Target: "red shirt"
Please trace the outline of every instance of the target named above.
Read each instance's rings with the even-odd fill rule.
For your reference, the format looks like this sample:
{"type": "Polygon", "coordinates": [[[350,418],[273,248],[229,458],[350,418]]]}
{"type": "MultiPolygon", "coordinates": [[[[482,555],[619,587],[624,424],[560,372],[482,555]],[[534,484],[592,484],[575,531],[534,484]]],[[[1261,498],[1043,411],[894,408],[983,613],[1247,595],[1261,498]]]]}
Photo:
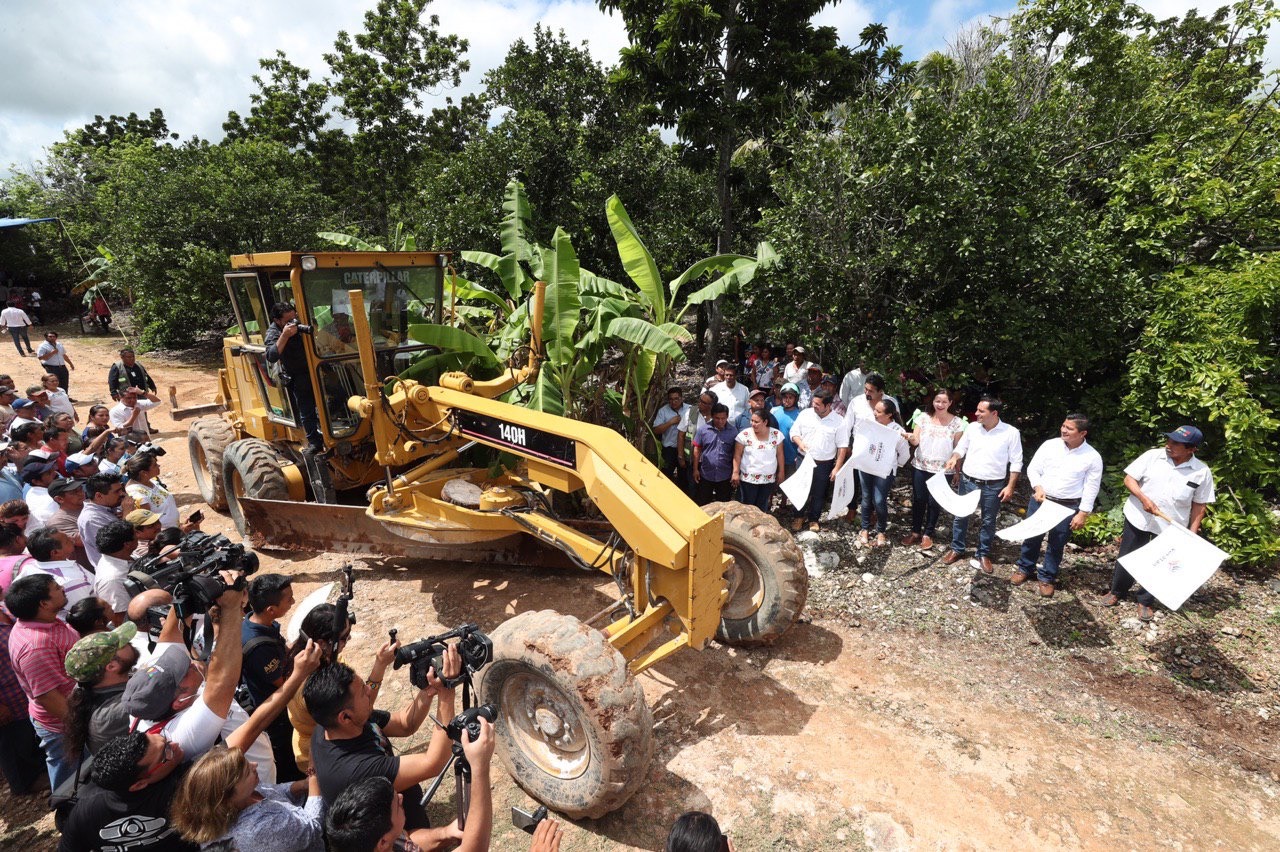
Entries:
{"type": "Polygon", "coordinates": [[[28,708],[32,719],[48,730],[61,733],[65,730],[64,721],[45,710],[34,698],[55,690],[68,697],[76,684],[65,672],[64,663],[66,655],[80,637],[77,632],[63,621],[57,620],[50,623],[19,620],[12,630],[9,641],[9,655],[20,686],[28,698],[28,708]]]}

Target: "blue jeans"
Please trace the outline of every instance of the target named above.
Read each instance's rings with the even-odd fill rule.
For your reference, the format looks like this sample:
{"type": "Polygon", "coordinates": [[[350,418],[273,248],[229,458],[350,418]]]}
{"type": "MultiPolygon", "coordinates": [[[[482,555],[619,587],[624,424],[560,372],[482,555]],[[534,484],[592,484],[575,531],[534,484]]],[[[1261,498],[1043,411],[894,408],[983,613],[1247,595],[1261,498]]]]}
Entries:
{"type": "Polygon", "coordinates": [[[878,477],[859,470],[857,475],[861,486],[861,529],[868,532],[871,528],[870,519],[873,509],[876,515],[876,533],[883,534],[887,532],[888,499],[894,476],[878,477]]]}
{"type": "Polygon", "coordinates": [[[927,486],[928,479],[936,474],[913,467],[912,532],[919,534],[928,535],[931,539],[937,528],[941,507],[929,492],[927,486]]]}
{"type": "Polygon", "coordinates": [[[18,351],[19,355],[29,354],[33,354],[28,334],[27,326],[10,327],[8,330],[18,351]],[[22,343],[19,342],[19,337],[26,346],[26,353],[23,352],[22,343]]]}
{"type": "Polygon", "coordinates": [[[56,790],[64,781],[70,779],[75,771],[75,763],[68,760],[63,747],[63,733],[49,731],[33,719],[31,723],[36,732],[45,755],[46,764],[52,790],[56,790]]]}
{"type": "MultiPolygon", "coordinates": [[[[980,483],[962,475],[957,494],[964,495],[977,490],[981,491],[979,508],[982,518],[976,554],[977,558],[989,557],[994,540],[1000,504],[999,494],[1005,485],[1005,481],[995,481],[990,484],[980,483]]],[[[969,517],[954,519],[951,548],[956,552],[963,554],[969,525],[969,517]]]]}
{"type": "MultiPolygon", "coordinates": [[[[1047,533],[1048,543],[1044,556],[1043,565],[1036,575],[1041,582],[1056,583],[1059,574],[1064,548],[1071,535],[1070,525],[1073,516],[1069,516],[1047,533]]],[[[1016,566],[1028,576],[1034,569],[1040,554],[1044,535],[1024,540],[1016,566]]],[[[1026,511],[1026,517],[1030,518],[1042,506],[1033,496],[1029,500],[1026,511]]]]}
{"type": "Polygon", "coordinates": [[[739,487],[739,500],[746,504],[755,506],[768,514],[770,510],[770,501],[776,485],[775,483],[761,483],[755,484],[742,481],[739,487]]]}
{"type": "Polygon", "coordinates": [[[826,461],[815,461],[813,476],[809,498],[805,507],[805,513],[808,520],[815,523],[819,521],[831,486],[830,476],[834,468],[835,462],[834,458],[826,461]]]}

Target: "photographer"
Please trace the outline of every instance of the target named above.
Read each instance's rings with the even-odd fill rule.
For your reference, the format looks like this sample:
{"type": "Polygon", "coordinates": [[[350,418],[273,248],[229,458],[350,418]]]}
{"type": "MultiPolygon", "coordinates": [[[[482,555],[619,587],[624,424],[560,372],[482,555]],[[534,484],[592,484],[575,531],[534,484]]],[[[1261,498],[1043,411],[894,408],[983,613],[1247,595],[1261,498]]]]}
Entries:
{"type": "MultiPolygon", "coordinates": [[[[398,792],[389,779],[382,776],[373,776],[347,786],[330,805],[326,820],[329,852],[390,852],[411,847],[404,840],[417,844],[416,833],[405,837],[407,817],[403,793],[398,792]]],[[[472,768],[472,791],[466,822],[458,852],[483,852],[489,848],[493,822],[492,796],[490,786],[490,766],[496,741],[492,725],[485,719],[480,719],[480,736],[473,742],[467,732],[463,733],[462,748],[472,768]]]]}
{"type": "Polygon", "coordinates": [[[298,425],[303,429],[313,452],[323,452],[325,448],[321,434],[314,394],[308,369],[304,344],[297,337],[298,333],[310,334],[310,326],[299,325],[297,312],[292,304],[284,302],[273,304],[270,311],[271,323],[265,334],[266,360],[270,363],[279,363],[283,374],[281,380],[289,396],[298,425]]]}
{"type": "Polygon", "coordinates": [[[94,754],[115,736],[128,733],[130,718],[120,702],[125,686],[139,659],[139,651],[129,643],[136,633],[136,626],[130,621],[112,631],[95,633],[78,640],[65,657],[64,669],[77,683],[69,698],[69,711],[64,741],[66,753],[72,758],[80,758],[85,750],[94,754]]]}
{"type": "MultiPolygon", "coordinates": [[[[215,730],[205,746],[181,739],[183,732],[166,724],[137,723],[131,732],[108,741],[96,755],[92,783],[80,787],[79,800],[63,825],[59,852],[107,852],[126,848],[131,852],[168,852],[172,850],[194,850],[198,847],[180,840],[170,822],[171,803],[179,786],[191,767],[189,761],[208,749],[219,732],[215,730]]],[[[225,734],[227,747],[245,752],[261,739],[261,734],[319,662],[318,649],[311,649],[296,661],[294,672],[282,688],[241,724],[225,734]]],[[[240,657],[238,643],[228,642],[216,649],[210,661],[207,687],[185,714],[202,713],[214,716],[228,711],[239,673],[240,657]]],[[[171,645],[130,679],[125,700],[137,695],[139,678],[165,683],[167,688],[185,680],[195,665],[177,659],[185,650],[179,645],[176,651],[171,645]]],[[[245,593],[230,586],[235,576],[227,571],[223,578],[229,585],[217,600],[224,630],[235,632],[245,593]]],[[[165,625],[165,638],[171,638],[179,629],[172,612],[165,625]]]]}
{"type": "MultiPolygon", "coordinates": [[[[437,719],[451,720],[455,713],[455,691],[445,687],[433,668],[427,674],[427,685],[419,690],[410,703],[395,714],[374,710],[369,686],[349,667],[339,662],[320,668],[307,682],[303,691],[306,707],[319,726],[313,734],[311,750],[312,762],[327,801],[334,801],[342,790],[366,778],[379,775],[391,781],[396,791],[405,793],[406,826],[412,841],[427,850],[462,837],[455,822],[443,828],[431,829],[423,804],[420,783],[442,772],[451,754],[450,738],[443,728],[435,727],[426,753],[395,756],[388,736],[406,737],[416,732],[428,716],[432,698],[438,695],[437,719]]],[[[463,669],[457,646],[450,644],[444,653],[442,666],[444,678],[456,678],[463,669]]]]}
{"type": "MultiPolygon", "coordinates": [[[[290,656],[296,658],[310,639],[320,647],[324,665],[340,661],[340,655],[351,635],[351,622],[345,618],[340,625],[334,604],[325,603],[315,606],[303,619],[299,637],[290,649],[290,656]]],[[[293,732],[293,751],[297,765],[302,772],[311,768],[311,740],[317,724],[307,709],[304,696],[300,693],[289,701],[288,714],[293,732]]],[[[376,700],[386,668],[392,663],[396,651],[400,646],[399,641],[388,641],[376,653],[374,662],[366,682],[370,692],[372,703],[376,700]]]]}

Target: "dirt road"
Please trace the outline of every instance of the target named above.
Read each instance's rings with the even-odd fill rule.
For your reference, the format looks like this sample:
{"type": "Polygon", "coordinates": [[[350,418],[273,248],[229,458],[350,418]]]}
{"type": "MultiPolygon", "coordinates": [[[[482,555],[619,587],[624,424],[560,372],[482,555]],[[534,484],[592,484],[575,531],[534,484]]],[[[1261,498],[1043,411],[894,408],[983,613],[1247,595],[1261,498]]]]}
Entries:
{"type": "MultiPolygon", "coordinates": [[[[715,646],[679,655],[640,678],[655,719],[657,752],[647,784],[626,807],[600,820],[568,826],[564,850],[660,849],[669,823],[685,809],[712,810],[740,849],[1124,849],[1179,848],[1274,849],[1280,847],[1280,783],[1266,770],[1252,771],[1192,743],[1195,725],[1177,684],[1136,671],[1105,670],[1073,654],[1043,647],[987,643],[977,637],[833,617],[800,624],[771,649],[751,652],[715,646]]],[[[347,657],[364,661],[393,625],[405,640],[469,620],[489,629],[517,612],[551,607],[587,618],[607,601],[612,584],[578,572],[420,564],[391,559],[358,559],[357,623],[347,657]]],[[[31,800],[17,803],[0,792],[0,847],[52,848],[52,823],[31,800]]],[[[186,456],[186,430],[161,411],[152,418],[169,453],[162,460],[162,475],[186,508],[199,502],[186,456]]],[[[103,394],[112,348],[105,339],[82,339],[70,332],[66,341],[79,368],[73,376],[73,396],[83,402],[103,394]]],[[[342,557],[266,554],[263,570],[293,574],[298,597],[337,577],[342,557]]],[[[165,389],[174,383],[184,403],[202,402],[212,384],[209,365],[167,363],[153,356],[142,359],[165,389]]],[[[495,772],[496,850],[527,849],[527,840],[505,817],[510,806],[531,803],[500,769],[495,772]]],[[[389,675],[379,704],[392,709],[408,699],[410,687],[403,673],[389,675]]],[[[226,517],[206,510],[206,530],[234,533],[226,517]]],[[[1242,742],[1242,748],[1266,755],[1278,748],[1274,741],[1242,742]]],[[[432,809],[441,818],[452,808],[450,795],[432,809]]],[[[902,608],[914,606],[909,597],[893,597],[902,608]]]]}

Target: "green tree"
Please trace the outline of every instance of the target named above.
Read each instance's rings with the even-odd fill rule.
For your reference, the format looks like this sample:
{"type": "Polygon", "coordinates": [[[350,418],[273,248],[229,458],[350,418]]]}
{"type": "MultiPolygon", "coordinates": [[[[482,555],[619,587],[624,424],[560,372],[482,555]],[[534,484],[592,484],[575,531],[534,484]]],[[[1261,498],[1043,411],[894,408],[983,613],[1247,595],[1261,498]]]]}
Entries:
{"type": "MultiPolygon", "coordinates": [[[[875,24],[864,29],[862,47],[856,52],[840,44],[834,27],[814,27],[812,20],[831,0],[804,0],[784,4],[746,0],[717,0],[699,5],[673,0],[599,0],[600,8],[621,13],[631,43],[623,52],[615,77],[619,84],[656,104],[662,125],[675,128],[683,142],[712,156],[718,205],[717,249],[721,254],[733,251],[736,222],[730,171],[734,151],[747,140],[765,137],[776,129],[777,123],[802,100],[808,109],[821,110],[849,97],[875,79],[885,62],[897,64],[897,50],[880,55],[886,39],[884,28],[875,24]]],[[[712,312],[712,340],[720,329],[719,309],[712,312]]],[[[715,359],[714,347],[708,347],[707,362],[715,359]]]]}
{"type": "Polygon", "coordinates": [[[397,204],[409,193],[414,174],[428,159],[428,120],[422,114],[424,94],[442,85],[457,86],[470,64],[462,58],[468,46],[466,39],[440,33],[438,16],[422,17],[430,0],[379,0],[377,6],[364,15],[364,30],[353,37],[344,31],[339,32],[332,52],[324,55],[332,73],[328,85],[337,102],[337,114],[353,122],[356,129],[352,142],[352,188],[358,197],[368,199],[361,210],[352,211],[372,234],[387,235],[397,204]]]}
{"type": "Polygon", "coordinates": [[[311,81],[311,72],[290,62],[283,51],[277,50],[274,57],[259,60],[260,68],[269,76],[266,80],[260,73],[251,77],[258,90],[249,95],[251,106],[249,115],[243,119],[235,110],[229,113],[223,127],[228,139],[254,138],[275,141],[295,150],[315,150],[331,116],[329,87],[325,83],[311,81]]]}

